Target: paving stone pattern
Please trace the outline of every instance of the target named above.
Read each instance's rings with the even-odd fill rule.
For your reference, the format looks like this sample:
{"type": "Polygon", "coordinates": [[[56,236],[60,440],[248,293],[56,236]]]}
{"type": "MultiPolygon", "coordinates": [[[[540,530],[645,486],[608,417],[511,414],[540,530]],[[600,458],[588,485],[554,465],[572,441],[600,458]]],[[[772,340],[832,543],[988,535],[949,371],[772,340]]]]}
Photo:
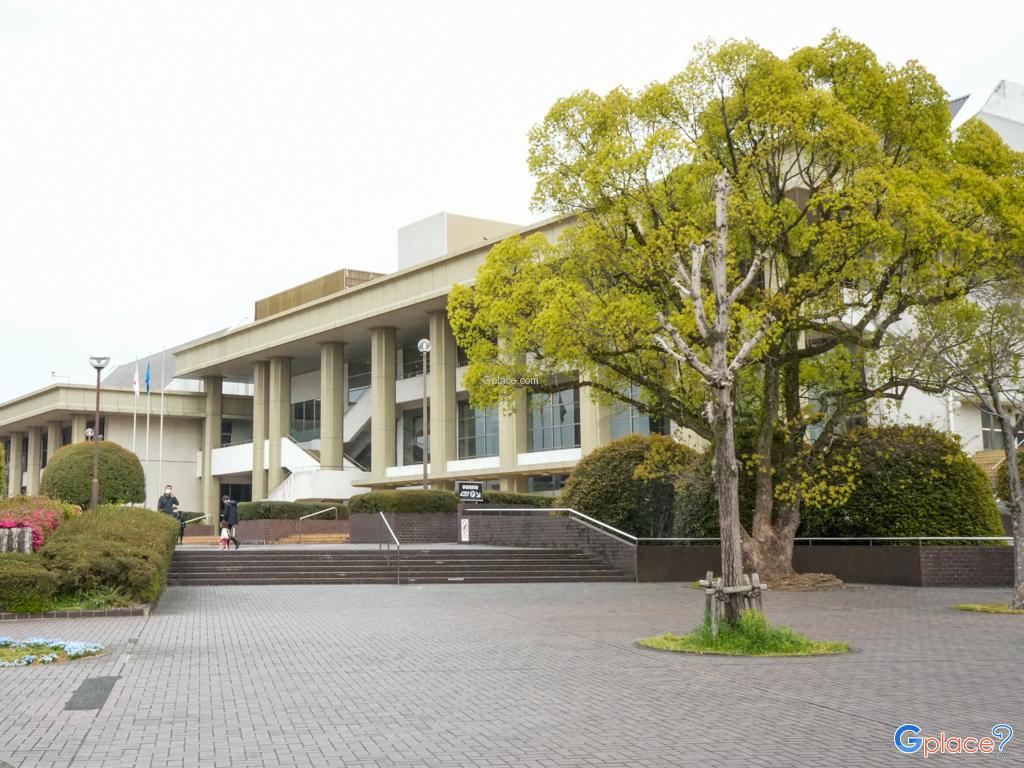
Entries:
{"type": "Polygon", "coordinates": [[[0,762],[23,768],[51,767],[327,766],[573,768],[699,766],[894,766],[922,760],[897,754],[890,739],[898,724],[915,721],[930,733],[982,735],[1001,720],[1016,726],[1018,735],[1002,757],[931,757],[925,765],[1024,765],[1024,623],[1017,618],[949,611],[952,602],[1009,599],[1008,590],[876,587],[832,593],[770,593],[766,601],[771,617],[817,637],[848,640],[860,651],[844,657],[768,660],[686,656],[639,649],[633,641],[665,630],[688,630],[701,611],[702,593],[674,584],[601,584],[243,587],[171,588],[151,616],[0,623],[0,633],[22,638],[42,635],[102,642],[110,648],[106,656],[49,667],[0,670],[0,762]],[[85,680],[118,677],[100,710],[67,711],[63,707],[85,680]]]}

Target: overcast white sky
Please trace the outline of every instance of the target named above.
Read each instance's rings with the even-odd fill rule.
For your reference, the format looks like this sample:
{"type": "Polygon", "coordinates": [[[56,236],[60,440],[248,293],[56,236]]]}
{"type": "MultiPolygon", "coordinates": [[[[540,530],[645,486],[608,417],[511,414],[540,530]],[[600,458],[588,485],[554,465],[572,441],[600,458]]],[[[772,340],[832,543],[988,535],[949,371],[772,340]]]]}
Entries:
{"type": "Polygon", "coordinates": [[[117,364],[235,323],[251,313],[254,299],[342,267],[393,270],[397,227],[441,210],[527,223],[532,183],[526,169],[526,133],[556,98],[584,88],[640,87],[681,70],[697,40],[749,37],[781,54],[816,41],[833,26],[870,44],[885,61],[921,60],[954,96],[993,87],[1000,78],[1024,82],[1024,3],[857,2],[853,3],[584,1],[363,3],[250,0],[95,1],[0,0],[0,403],[54,382],[51,372],[89,382],[89,354],[109,354],[117,364]]]}

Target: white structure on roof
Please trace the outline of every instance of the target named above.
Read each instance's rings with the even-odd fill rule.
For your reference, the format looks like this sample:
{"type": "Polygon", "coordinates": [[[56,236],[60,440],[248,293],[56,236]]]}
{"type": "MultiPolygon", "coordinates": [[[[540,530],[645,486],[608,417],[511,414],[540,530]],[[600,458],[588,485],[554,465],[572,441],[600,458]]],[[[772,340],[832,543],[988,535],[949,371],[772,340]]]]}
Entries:
{"type": "Polygon", "coordinates": [[[953,114],[952,129],[956,130],[970,119],[977,117],[994,129],[1010,147],[1018,151],[1024,151],[1024,85],[1002,80],[996,86],[993,91],[970,94],[950,101],[950,107],[953,114]]]}

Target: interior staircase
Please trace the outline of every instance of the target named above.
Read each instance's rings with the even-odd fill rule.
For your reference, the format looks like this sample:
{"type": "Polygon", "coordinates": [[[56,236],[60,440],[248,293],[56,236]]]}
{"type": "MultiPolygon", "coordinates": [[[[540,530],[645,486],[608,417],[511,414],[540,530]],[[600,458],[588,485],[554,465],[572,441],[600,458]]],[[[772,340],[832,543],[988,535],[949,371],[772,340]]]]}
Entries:
{"type": "MultiPolygon", "coordinates": [[[[395,584],[397,556],[393,549],[389,560],[384,552],[361,549],[248,549],[244,546],[239,550],[175,551],[168,582],[170,586],[335,584],[395,584]]],[[[591,554],[579,551],[556,549],[425,549],[403,550],[401,556],[401,583],[509,583],[625,581],[626,577],[591,554]]]]}

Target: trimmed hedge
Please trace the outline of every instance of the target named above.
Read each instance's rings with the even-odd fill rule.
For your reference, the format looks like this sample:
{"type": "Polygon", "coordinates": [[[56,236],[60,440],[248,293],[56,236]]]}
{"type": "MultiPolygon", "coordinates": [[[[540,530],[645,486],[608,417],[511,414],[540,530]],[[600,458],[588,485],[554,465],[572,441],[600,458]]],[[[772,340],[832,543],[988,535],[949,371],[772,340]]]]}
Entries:
{"type": "Polygon", "coordinates": [[[810,507],[802,514],[801,535],[814,536],[1002,536],[1003,528],[989,482],[978,465],[963,452],[957,440],[949,435],[927,427],[911,426],[893,426],[858,430],[835,444],[836,452],[857,451],[857,486],[845,504],[831,507],[810,507]]]}
{"type": "MultiPolygon", "coordinates": [[[[42,476],[41,491],[46,496],[84,507],[90,503],[94,445],[91,441],[61,447],[49,459],[42,476]]],[[[99,504],[117,504],[145,502],[145,484],[143,466],[136,455],[111,441],[99,441],[99,504]]]]}
{"type": "Polygon", "coordinates": [[[457,510],[457,498],[453,492],[444,490],[422,489],[424,490],[394,490],[374,491],[353,497],[349,503],[350,514],[383,512],[388,513],[396,512],[411,513],[453,512],[457,510]]]}
{"type": "MultiPolygon", "coordinates": [[[[343,504],[334,502],[326,503],[293,502],[279,501],[257,501],[255,502],[240,502],[238,506],[239,520],[296,520],[306,515],[311,514],[332,506],[338,506],[338,519],[348,519],[349,509],[343,504]]],[[[334,520],[334,513],[327,513],[311,519],[319,520],[334,520]]]]}
{"type": "Polygon", "coordinates": [[[637,468],[644,464],[653,445],[669,446],[678,453],[679,465],[689,463],[696,459],[697,452],[664,436],[629,435],[601,446],[583,458],[573,470],[558,499],[559,506],[570,507],[636,536],[649,537],[672,536],[676,490],[671,479],[647,479],[636,477],[637,468]]]}
{"type": "MultiPolygon", "coordinates": [[[[798,536],[842,537],[881,536],[1001,536],[1004,532],[990,486],[983,472],[961,449],[955,438],[930,428],[914,426],[893,426],[862,429],[837,438],[831,450],[842,466],[852,453],[855,457],[856,486],[845,504],[830,506],[803,505],[798,536]]],[[[698,476],[677,499],[676,535],[688,537],[719,536],[717,497],[709,461],[704,461],[698,476]]],[[[740,472],[741,520],[749,529],[753,496],[753,471],[746,467],[740,472]]]]}
{"type": "MultiPolygon", "coordinates": [[[[535,494],[500,491],[483,491],[483,501],[484,505],[502,506],[555,507],[555,497],[535,494]]],[[[474,505],[466,505],[470,508],[474,505]]]]}
{"type": "Polygon", "coordinates": [[[19,612],[41,612],[49,609],[57,590],[57,580],[36,555],[9,553],[0,555],[0,611],[19,612]]]}
{"type": "Polygon", "coordinates": [[[162,593],[178,536],[178,522],[170,516],[149,510],[127,507],[103,506],[86,512],[62,526],[36,556],[56,575],[59,593],[72,594],[99,589],[119,588],[127,595],[140,602],[152,602],[162,593]]]}
{"type": "MultiPolygon", "coordinates": [[[[1009,484],[1008,467],[1005,458],[996,471],[995,484],[996,495],[1003,501],[1010,503],[1011,499],[1009,484]]],[[[1024,450],[1018,449],[1017,459],[1019,471],[1024,479],[1024,450]]]]}

